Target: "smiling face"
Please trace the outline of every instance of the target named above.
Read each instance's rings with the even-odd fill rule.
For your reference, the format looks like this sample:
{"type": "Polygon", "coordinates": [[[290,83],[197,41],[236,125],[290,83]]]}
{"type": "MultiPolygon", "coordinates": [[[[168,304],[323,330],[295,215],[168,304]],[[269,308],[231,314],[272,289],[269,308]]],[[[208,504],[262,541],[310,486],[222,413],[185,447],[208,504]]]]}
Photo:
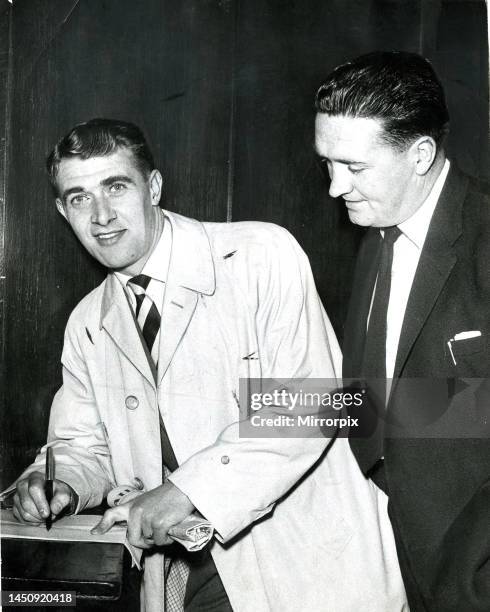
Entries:
{"type": "Polygon", "coordinates": [[[375,119],[344,116],[331,116],[319,112],[316,117],[315,134],[315,144],[316,150],[321,159],[327,166],[331,181],[329,193],[334,198],[341,197],[345,200],[350,220],[356,224],[364,226],[382,227],[396,225],[409,218],[423,202],[421,195],[425,181],[421,172],[424,161],[419,156],[424,153],[416,143],[405,150],[399,151],[382,140],[383,128],[381,122],[375,119]]]}
{"type": "Polygon", "coordinates": [[[161,234],[162,226],[162,216],[158,206],[161,194],[162,177],[156,169],[146,176],[139,169],[130,150],[120,148],[110,155],[89,158],[85,160],[77,157],[62,159],[59,166],[56,183],[59,196],[56,201],[58,210],[66,219],[82,244],[91,255],[106,267],[133,275],[139,273],[153,250],[161,234]]]}

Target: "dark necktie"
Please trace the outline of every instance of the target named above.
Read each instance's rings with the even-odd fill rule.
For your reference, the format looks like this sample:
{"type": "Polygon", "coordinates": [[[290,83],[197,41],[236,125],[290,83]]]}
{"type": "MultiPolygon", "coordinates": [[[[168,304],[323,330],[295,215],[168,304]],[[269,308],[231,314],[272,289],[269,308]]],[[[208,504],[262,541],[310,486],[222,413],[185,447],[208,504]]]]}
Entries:
{"type": "Polygon", "coordinates": [[[384,235],[380,247],[378,271],[374,296],[372,302],[364,349],[362,372],[365,377],[386,379],[386,349],[387,327],[387,312],[390,295],[394,244],[402,233],[397,226],[384,228],[384,235]]]}
{"type": "Polygon", "coordinates": [[[149,276],[141,274],[130,279],[127,284],[134,294],[136,299],[135,315],[144,340],[153,361],[156,367],[158,361],[158,357],[161,317],[157,308],[152,299],[147,295],[146,291],[151,280],[149,276]]]}
{"type": "Polygon", "coordinates": [[[356,436],[349,439],[352,449],[364,474],[371,476],[378,486],[386,491],[386,485],[381,460],[383,453],[384,427],[386,415],[386,349],[387,327],[387,312],[390,294],[394,244],[401,234],[400,230],[395,226],[384,229],[384,236],[379,245],[377,257],[378,269],[376,284],[366,334],[362,365],[362,376],[366,379],[367,395],[363,412],[360,416],[360,426],[356,431],[356,436]]]}

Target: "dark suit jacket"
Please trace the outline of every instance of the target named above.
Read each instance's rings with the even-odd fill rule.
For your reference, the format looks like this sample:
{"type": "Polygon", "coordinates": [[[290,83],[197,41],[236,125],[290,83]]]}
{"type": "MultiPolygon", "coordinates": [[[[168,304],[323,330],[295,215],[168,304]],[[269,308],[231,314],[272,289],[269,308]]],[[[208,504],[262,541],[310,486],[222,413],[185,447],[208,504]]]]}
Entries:
{"type": "MultiPolygon", "coordinates": [[[[490,200],[487,186],[460,173],[453,163],[432,219],[409,297],[397,354],[393,386],[385,422],[372,439],[379,438],[378,452],[375,444],[369,443],[367,453],[351,440],[351,445],[365,474],[380,456],[384,454],[384,472],[390,500],[389,510],[394,529],[400,561],[412,611],[490,611],[490,512],[488,486],[490,479],[490,347],[490,200]],[[480,336],[451,343],[454,359],[447,344],[457,334],[465,331],[480,331],[480,336]],[[447,575],[453,581],[449,590],[447,575]]],[[[345,331],[343,373],[345,378],[360,377],[366,321],[376,271],[373,265],[379,234],[378,230],[370,228],[361,244],[345,331]]]]}

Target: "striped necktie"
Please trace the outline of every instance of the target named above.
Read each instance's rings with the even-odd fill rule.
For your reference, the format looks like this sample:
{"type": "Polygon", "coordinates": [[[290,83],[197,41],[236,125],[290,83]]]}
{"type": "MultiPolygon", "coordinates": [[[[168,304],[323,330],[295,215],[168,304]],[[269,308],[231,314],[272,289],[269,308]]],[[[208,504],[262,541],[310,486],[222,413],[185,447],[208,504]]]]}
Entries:
{"type": "MultiPolygon", "coordinates": [[[[153,361],[157,365],[158,358],[161,318],[158,310],[153,301],[146,292],[152,279],[148,275],[141,274],[130,279],[127,284],[134,294],[136,299],[135,315],[143,337],[153,361]]],[[[186,587],[190,569],[188,563],[182,558],[165,555],[165,612],[183,612],[186,587]]],[[[171,472],[164,462],[163,467],[165,481],[171,472]]],[[[164,446],[166,442],[162,441],[162,451],[165,458],[164,446]]]]}
{"type": "Polygon", "coordinates": [[[146,292],[149,285],[152,280],[148,275],[140,274],[130,279],[127,284],[134,294],[136,299],[135,315],[144,340],[154,363],[156,367],[158,361],[161,318],[158,309],[153,301],[146,292]]]}

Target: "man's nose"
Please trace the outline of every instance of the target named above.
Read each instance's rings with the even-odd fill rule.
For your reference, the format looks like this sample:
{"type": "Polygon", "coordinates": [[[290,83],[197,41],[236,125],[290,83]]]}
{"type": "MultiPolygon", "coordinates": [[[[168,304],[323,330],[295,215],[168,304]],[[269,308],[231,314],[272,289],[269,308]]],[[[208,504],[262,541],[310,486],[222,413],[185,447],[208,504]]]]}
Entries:
{"type": "Polygon", "coordinates": [[[352,183],[349,172],[347,168],[332,168],[331,173],[331,181],[329,189],[329,195],[334,198],[337,198],[349,193],[352,191],[352,183]]]}
{"type": "Polygon", "coordinates": [[[96,224],[105,226],[106,225],[116,218],[116,213],[109,198],[103,194],[94,198],[93,202],[92,211],[92,216],[91,221],[96,224]]]}

